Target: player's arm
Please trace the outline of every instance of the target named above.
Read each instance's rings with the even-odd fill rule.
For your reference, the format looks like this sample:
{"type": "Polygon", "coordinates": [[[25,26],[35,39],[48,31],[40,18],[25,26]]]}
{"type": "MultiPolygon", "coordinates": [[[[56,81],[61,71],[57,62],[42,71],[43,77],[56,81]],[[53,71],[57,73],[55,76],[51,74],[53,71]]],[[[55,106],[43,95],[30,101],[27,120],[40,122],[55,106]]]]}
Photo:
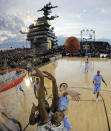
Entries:
{"type": "Polygon", "coordinates": [[[52,112],[56,112],[58,110],[59,102],[58,89],[55,77],[53,76],[51,76],[53,75],[45,71],[42,71],[45,73],[45,77],[46,77],[50,80],[52,80],[52,93],[53,95],[51,108],[52,112]]]}
{"type": "Polygon", "coordinates": [[[35,113],[33,113],[31,112],[29,119],[29,121],[30,125],[34,125],[34,124],[38,123],[36,117],[35,118],[35,113]]]}
{"type": "Polygon", "coordinates": [[[45,94],[48,95],[48,93],[46,87],[44,85],[45,94]]]}
{"type": "Polygon", "coordinates": [[[37,106],[35,106],[34,102],[31,110],[30,118],[29,116],[29,121],[30,125],[33,125],[39,122],[39,117],[38,119],[39,115],[39,114],[37,106]],[[37,113],[36,114],[36,112],[37,112],[37,113]]]}
{"type": "Polygon", "coordinates": [[[38,68],[34,68],[36,72],[36,76],[40,78],[39,82],[38,95],[38,108],[40,116],[42,123],[44,123],[48,121],[49,119],[49,117],[45,107],[45,97],[44,84],[44,77],[42,73],[38,68]]]}
{"type": "Polygon", "coordinates": [[[56,81],[56,79],[53,79],[52,82],[52,92],[53,96],[51,108],[53,112],[56,112],[58,110],[59,102],[58,89],[56,81]]]}
{"type": "Polygon", "coordinates": [[[39,69],[33,66],[32,66],[27,67],[31,70],[31,76],[33,77],[37,77],[37,70],[39,69]]]}
{"type": "Polygon", "coordinates": [[[67,90],[68,95],[73,99],[71,100],[79,101],[80,99],[80,93],[77,92],[73,90],[67,90]]]}
{"type": "Polygon", "coordinates": [[[95,82],[96,76],[94,76],[93,81],[94,86],[96,83],[95,82]]]}
{"type": "Polygon", "coordinates": [[[107,86],[107,85],[104,79],[102,78],[103,83],[107,86]]]}

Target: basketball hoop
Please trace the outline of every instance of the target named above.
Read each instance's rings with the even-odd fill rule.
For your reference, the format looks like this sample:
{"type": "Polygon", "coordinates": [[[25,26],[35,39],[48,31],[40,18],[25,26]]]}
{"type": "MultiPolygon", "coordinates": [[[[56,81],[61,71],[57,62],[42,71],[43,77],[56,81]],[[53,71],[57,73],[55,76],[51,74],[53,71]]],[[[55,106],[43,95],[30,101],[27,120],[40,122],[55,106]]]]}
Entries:
{"type": "Polygon", "coordinates": [[[14,71],[18,71],[23,72],[23,76],[22,74],[19,78],[9,81],[8,81],[4,83],[0,84],[0,92],[2,92],[12,88],[16,86],[22,82],[27,73],[28,72],[24,69],[14,68],[16,69],[12,69],[2,70],[1,69],[0,74],[3,73],[1,74],[10,72],[14,71]]]}

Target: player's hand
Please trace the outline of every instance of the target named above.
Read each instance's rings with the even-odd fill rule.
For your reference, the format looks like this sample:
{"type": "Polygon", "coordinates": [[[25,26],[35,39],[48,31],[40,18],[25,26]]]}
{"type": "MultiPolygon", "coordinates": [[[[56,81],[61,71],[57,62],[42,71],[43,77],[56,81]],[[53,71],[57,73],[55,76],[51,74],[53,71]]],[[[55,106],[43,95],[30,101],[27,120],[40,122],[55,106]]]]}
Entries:
{"type": "Polygon", "coordinates": [[[35,106],[34,102],[31,110],[31,113],[35,113],[38,109],[37,106],[35,106]]]}
{"type": "Polygon", "coordinates": [[[43,76],[46,77],[50,80],[55,80],[55,78],[51,73],[44,71],[42,72],[46,75],[43,76]]]}
{"type": "Polygon", "coordinates": [[[44,76],[42,72],[37,68],[34,68],[34,69],[36,73],[35,74],[37,77],[44,78],[44,76]]]}
{"type": "Polygon", "coordinates": [[[33,75],[36,74],[34,75],[38,75],[38,77],[43,76],[42,72],[36,67],[35,67],[31,65],[32,66],[27,67],[30,69],[31,69],[33,75]]]}
{"type": "Polygon", "coordinates": [[[75,101],[79,101],[80,100],[80,96],[72,96],[72,100],[75,101]]]}
{"type": "Polygon", "coordinates": [[[70,96],[71,96],[72,100],[77,101],[81,100],[80,99],[80,93],[77,92],[73,90],[69,90],[67,91],[70,96]]]}

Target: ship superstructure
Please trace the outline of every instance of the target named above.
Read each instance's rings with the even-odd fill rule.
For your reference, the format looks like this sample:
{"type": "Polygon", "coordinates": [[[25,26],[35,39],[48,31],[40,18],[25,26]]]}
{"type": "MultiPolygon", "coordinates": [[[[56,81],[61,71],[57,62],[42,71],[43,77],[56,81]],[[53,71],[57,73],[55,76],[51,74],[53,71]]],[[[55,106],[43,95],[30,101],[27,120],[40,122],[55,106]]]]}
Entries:
{"type": "Polygon", "coordinates": [[[51,12],[52,13],[51,9],[53,8],[57,8],[57,6],[52,6],[52,5],[50,2],[44,6],[41,10],[38,10],[38,12],[41,11],[43,11],[43,16],[38,18],[39,19],[35,20],[35,24],[30,25],[29,27],[29,31],[27,35],[27,40],[30,41],[31,45],[31,49],[32,48],[43,51],[51,49],[56,48],[58,44],[57,43],[57,37],[55,35],[54,31],[54,27],[51,27],[50,21],[53,20],[58,17],[57,15],[53,16],[50,16],[51,12]]]}

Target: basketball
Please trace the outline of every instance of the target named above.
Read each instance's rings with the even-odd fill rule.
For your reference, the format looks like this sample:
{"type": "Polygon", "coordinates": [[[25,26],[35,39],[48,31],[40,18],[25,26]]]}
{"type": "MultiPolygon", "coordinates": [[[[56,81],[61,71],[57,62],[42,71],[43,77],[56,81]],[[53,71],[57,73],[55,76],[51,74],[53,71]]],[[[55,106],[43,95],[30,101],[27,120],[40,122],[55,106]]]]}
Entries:
{"type": "Polygon", "coordinates": [[[79,41],[76,37],[70,37],[66,39],[64,46],[66,50],[70,52],[74,52],[77,51],[80,46],[80,42],[79,41]]]}

